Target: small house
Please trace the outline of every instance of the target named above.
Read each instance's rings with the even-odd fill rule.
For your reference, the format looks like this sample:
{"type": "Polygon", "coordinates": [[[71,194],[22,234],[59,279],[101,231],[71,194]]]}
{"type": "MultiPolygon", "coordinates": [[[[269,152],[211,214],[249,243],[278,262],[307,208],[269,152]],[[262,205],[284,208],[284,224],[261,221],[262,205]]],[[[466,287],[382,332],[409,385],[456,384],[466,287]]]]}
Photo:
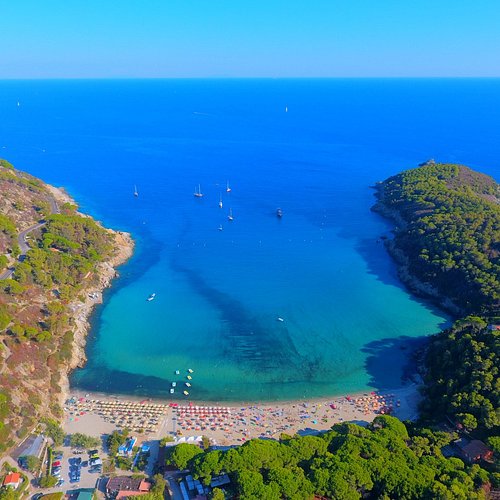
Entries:
{"type": "Polygon", "coordinates": [[[454,442],[459,450],[462,457],[464,459],[470,463],[482,461],[482,460],[487,461],[491,460],[493,456],[493,451],[488,448],[482,441],[478,440],[473,440],[469,441],[468,439],[462,438],[454,442]]]}
{"type": "Polygon", "coordinates": [[[14,489],[18,488],[21,482],[21,477],[20,473],[14,472],[13,472],[6,475],[3,481],[3,486],[5,487],[9,487],[14,489]]]}

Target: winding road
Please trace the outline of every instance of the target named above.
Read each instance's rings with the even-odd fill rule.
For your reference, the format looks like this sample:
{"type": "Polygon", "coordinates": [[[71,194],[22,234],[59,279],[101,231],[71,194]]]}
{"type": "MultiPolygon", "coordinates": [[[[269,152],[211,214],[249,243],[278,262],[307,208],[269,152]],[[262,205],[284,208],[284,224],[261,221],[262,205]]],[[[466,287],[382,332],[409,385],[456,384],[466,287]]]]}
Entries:
{"type": "MultiPolygon", "coordinates": [[[[17,242],[19,246],[21,252],[18,258],[19,263],[23,261],[30,247],[27,242],[26,236],[33,231],[42,227],[47,223],[43,220],[35,225],[19,233],[17,238],[17,242]]],[[[51,214],[56,214],[60,213],[60,210],[56,200],[52,197],[49,197],[48,200],[50,204],[51,214]]],[[[0,274],[0,280],[10,279],[14,272],[14,268],[10,268],[0,274]]]]}

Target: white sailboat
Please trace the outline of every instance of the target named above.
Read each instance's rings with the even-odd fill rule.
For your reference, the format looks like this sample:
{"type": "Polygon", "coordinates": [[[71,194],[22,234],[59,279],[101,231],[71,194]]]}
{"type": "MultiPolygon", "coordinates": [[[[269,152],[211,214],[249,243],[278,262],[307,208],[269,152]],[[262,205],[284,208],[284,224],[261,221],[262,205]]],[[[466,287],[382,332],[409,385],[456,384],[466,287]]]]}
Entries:
{"type": "Polygon", "coordinates": [[[233,221],[234,219],[232,212],[232,208],[229,209],[228,219],[229,221],[233,221]]]}
{"type": "Polygon", "coordinates": [[[199,197],[199,198],[203,197],[203,193],[201,192],[201,188],[200,183],[197,188],[195,187],[194,197],[199,197]]]}
{"type": "Polygon", "coordinates": [[[229,192],[227,193],[231,192],[231,187],[230,189],[229,181],[227,181],[226,190],[226,192],[229,192]]]}
{"type": "Polygon", "coordinates": [[[222,198],[220,194],[219,207],[220,208],[224,207],[223,206],[222,198]]]}

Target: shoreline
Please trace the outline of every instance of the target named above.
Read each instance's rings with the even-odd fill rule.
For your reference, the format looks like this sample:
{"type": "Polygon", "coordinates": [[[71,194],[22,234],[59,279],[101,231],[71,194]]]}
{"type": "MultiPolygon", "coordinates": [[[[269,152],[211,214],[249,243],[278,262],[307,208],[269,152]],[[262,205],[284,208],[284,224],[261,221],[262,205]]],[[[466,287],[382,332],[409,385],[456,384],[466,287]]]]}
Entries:
{"type": "Polygon", "coordinates": [[[399,279],[413,295],[427,300],[453,317],[458,317],[462,314],[460,308],[448,297],[442,294],[434,287],[431,284],[423,282],[410,273],[408,259],[402,250],[396,246],[394,235],[398,232],[407,228],[407,223],[402,217],[399,212],[387,206],[383,200],[384,182],[376,184],[374,187],[376,194],[376,202],[371,208],[372,211],[378,214],[385,219],[391,220],[394,224],[391,230],[393,237],[384,239],[383,243],[388,253],[396,265],[397,273],[399,279]]]}
{"type": "Polygon", "coordinates": [[[419,384],[413,383],[394,390],[376,391],[368,390],[354,394],[304,400],[264,402],[215,402],[167,400],[159,398],[147,398],[136,396],[114,395],[76,389],[70,392],[74,402],[65,406],[64,430],[68,434],[79,432],[97,437],[128,427],[140,442],[148,442],[170,436],[177,442],[191,442],[203,435],[209,438],[212,444],[223,446],[235,445],[254,438],[279,438],[280,434],[316,434],[330,430],[331,426],[338,423],[354,422],[365,427],[379,415],[390,414],[402,420],[416,420],[418,416],[418,404],[420,400],[419,384]]]}
{"type": "MultiPolygon", "coordinates": [[[[96,221],[107,233],[113,235],[115,239],[115,253],[108,261],[99,263],[97,267],[98,283],[87,287],[81,292],[85,294],[85,302],[76,299],[68,304],[68,308],[72,313],[74,321],[72,353],[71,360],[60,374],[60,389],[59,402],[62,408],[71,391],[69,376],[74,369],[84,366],[87,360],[85,349],[89,332],[91,328],[90,320],[96,306],[103,303],[103,291],[112,286],[112,282],[119,274],[116,268],[122,265],[133,256],[134,242],[129,233],[106,228],[100,222],[96,221]]],[[[63,188],[59,188],[46,184],[47,189],[59,204],[69,203],[77,206],[75,201],[63,188]]],[[[93,218],[89,215],[77,212],[79,216],[93,218]]]]}

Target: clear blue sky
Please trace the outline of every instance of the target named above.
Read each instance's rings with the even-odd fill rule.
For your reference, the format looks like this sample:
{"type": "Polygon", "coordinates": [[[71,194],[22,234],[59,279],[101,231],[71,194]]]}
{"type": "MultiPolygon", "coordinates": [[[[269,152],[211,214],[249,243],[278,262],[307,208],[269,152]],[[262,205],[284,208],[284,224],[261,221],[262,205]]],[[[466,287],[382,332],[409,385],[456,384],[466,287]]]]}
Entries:
{"type": "Polygon", "coordinates": [[[0,0],[0,78],[121,77],[326,77],[349,76],[500,76],[500,0],[162,0],[0,0]]]}

